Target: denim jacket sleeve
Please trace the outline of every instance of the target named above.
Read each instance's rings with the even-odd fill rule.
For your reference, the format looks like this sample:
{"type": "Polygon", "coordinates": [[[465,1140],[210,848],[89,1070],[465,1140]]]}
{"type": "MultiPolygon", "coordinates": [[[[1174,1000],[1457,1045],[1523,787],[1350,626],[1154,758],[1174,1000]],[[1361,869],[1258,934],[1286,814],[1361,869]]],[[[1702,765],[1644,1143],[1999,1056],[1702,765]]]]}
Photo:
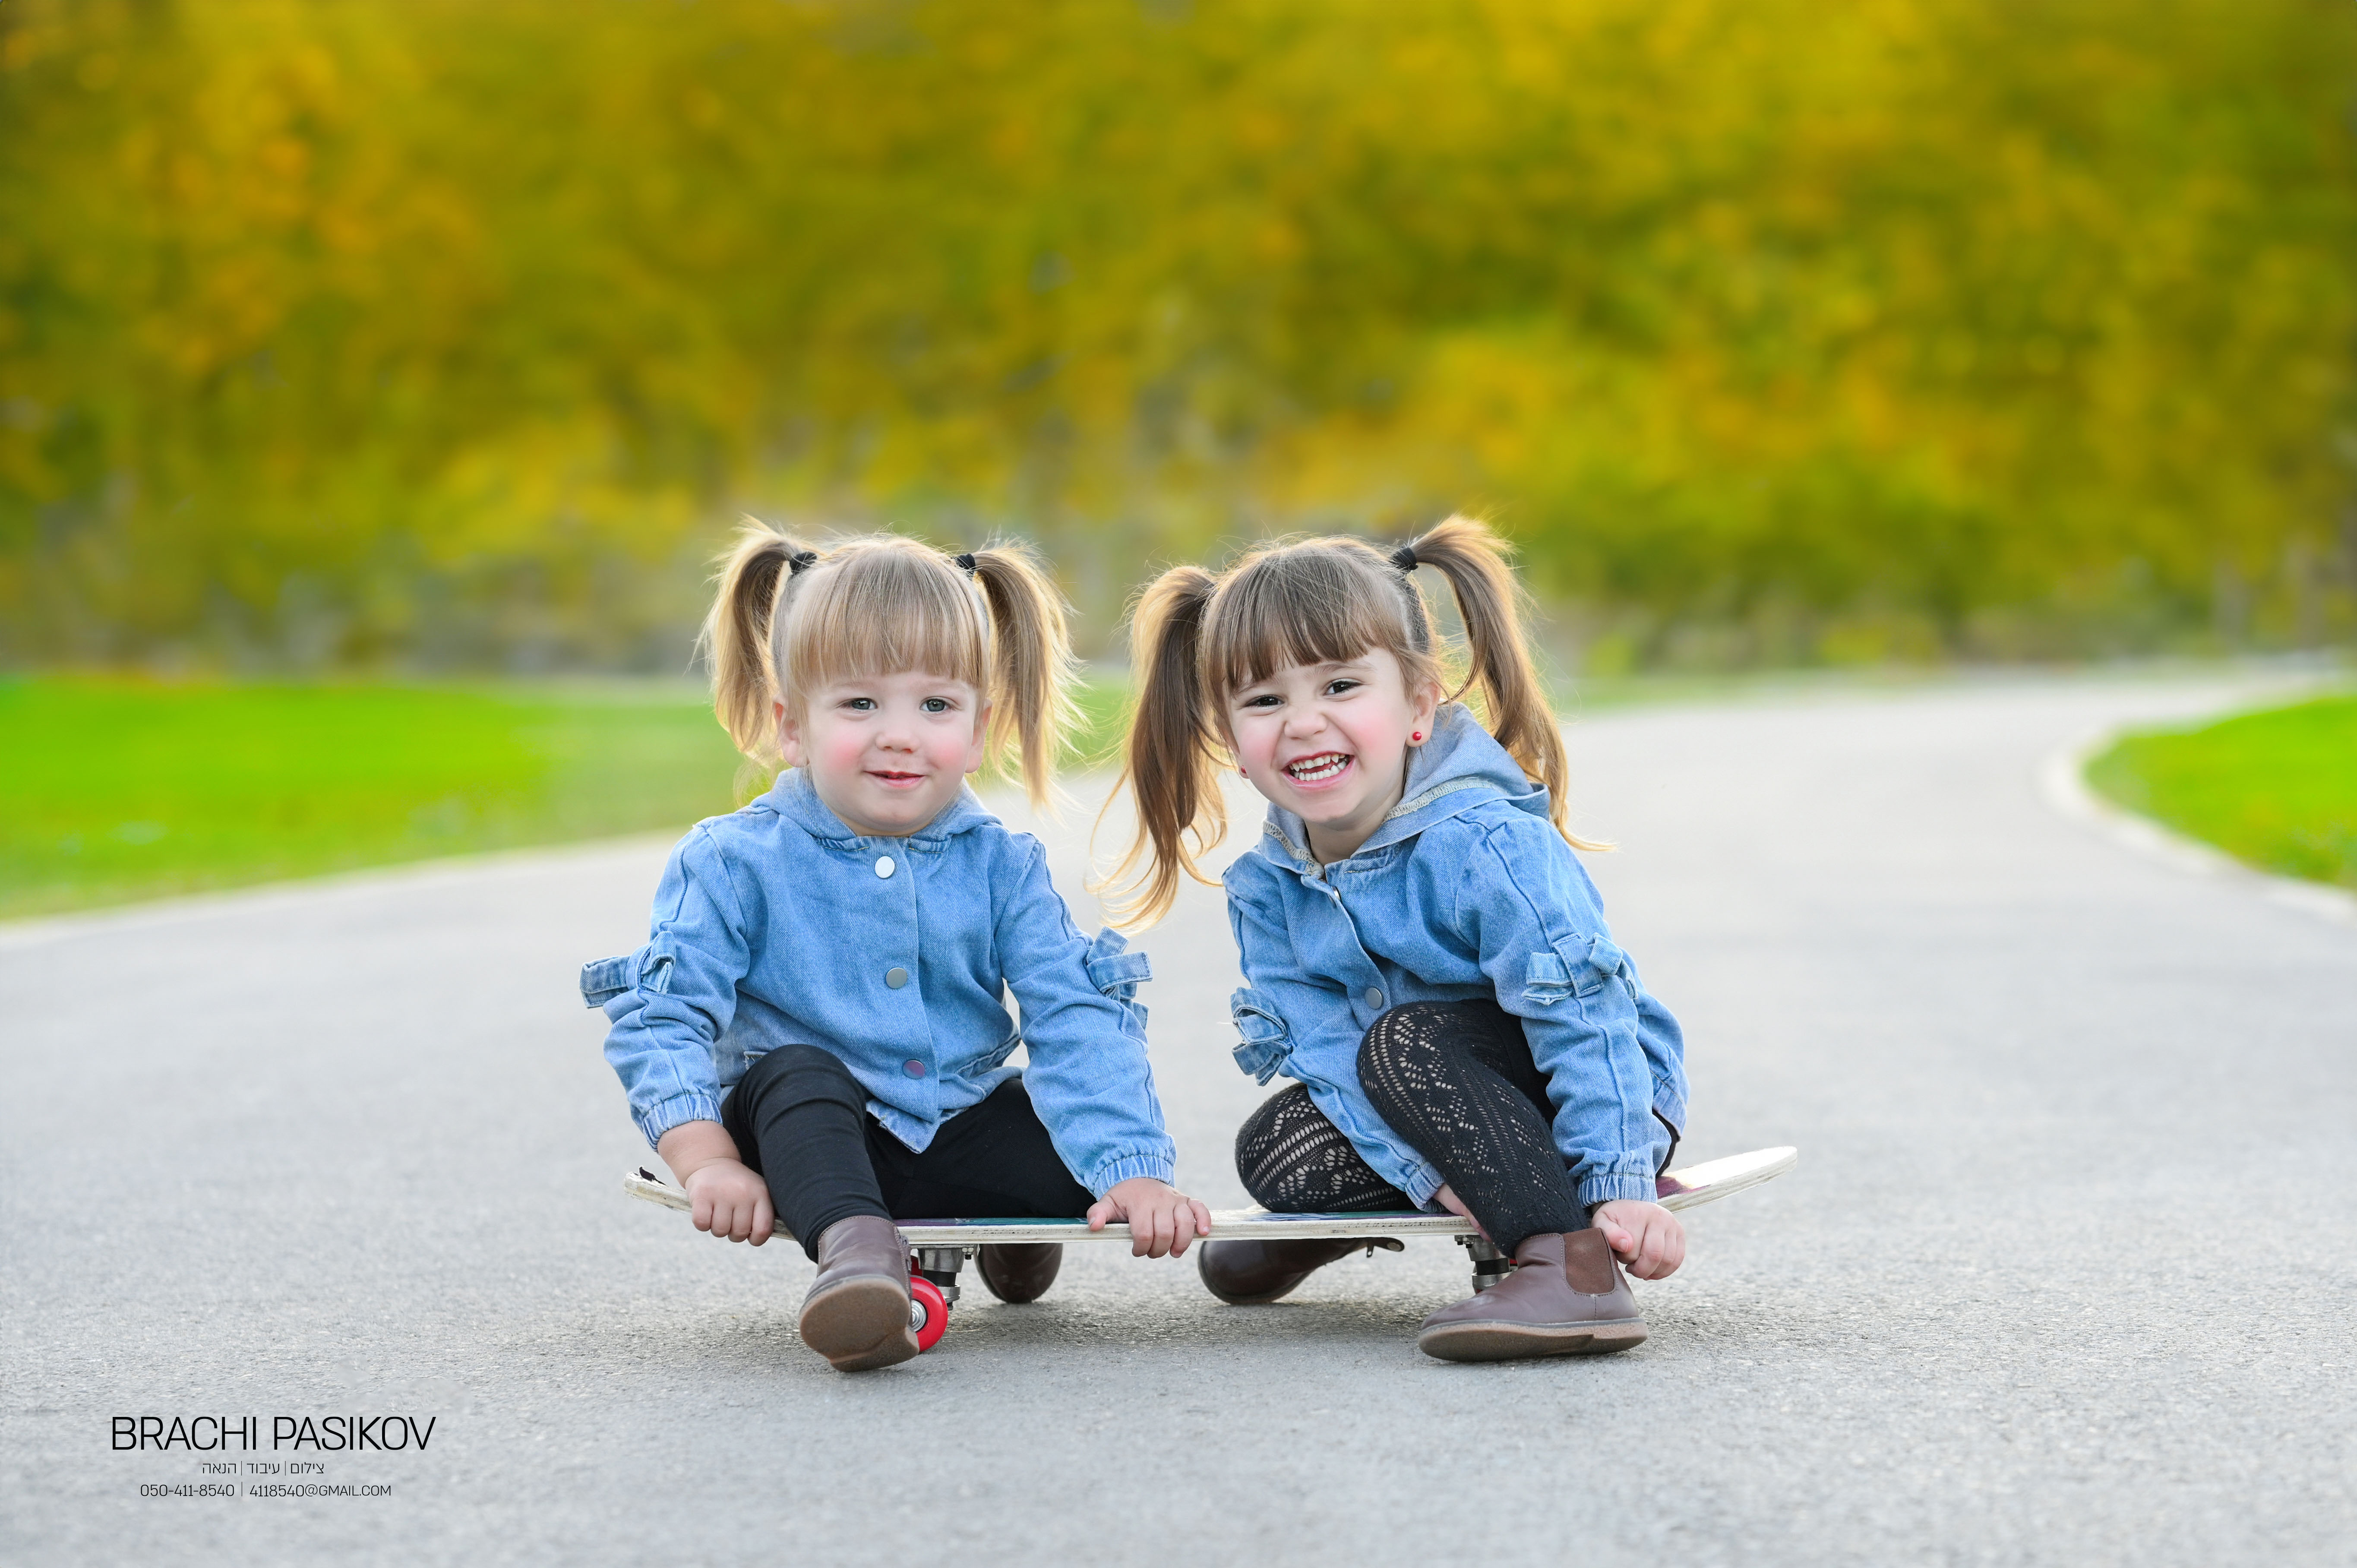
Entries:
{"type": "Polygon", "coordinates": [[[1670,1015],[1641,990],[1631,963],[1610,940],[1595,888],[1558,833],[1543,819],[1520,817],[1475,828],[1479,839],[1466,843],[1455,924],[1475,950],[1501,1006],[1523,1020],[1535,1062],[1549,1080],[1556,1146],[1577,1169],[1579,1202],[1588,1207],[1616,1199],[1654,1199],[1657,1163],[1669,1150],[1669,1133],[1655,1116],[1656,1085],[1641,1030],[1661,1026],[1670,1015]]]}
{"type": "Polygon", "coordinates": [[[1017,1004],[1028,1063],[1024,1081],[1057,1153],[1082,1185],[1099,1197],[1122,1181],[1141,1176],[1168,1181],[1175,1176],[1175,1147],[1166,1130],[1146,1055],[1143,1007],[1134,1002],[1135,985],[1151,975],[1144,953],[1126,952],[1119,936],[1105,932],[1093,945],[1081,936],[1048,875],[1044,851],[1035,841],[1020,840],[1028,850],[996,910],[996,940],[1002,973],[1017,1004]]]}
{"type": "Polygon", "coordinates": [[[673,1127],[694,1120],[718,1121],[720,1090],[712,1047],[735,1015],[737,983],[749,970],[748,924],[733,880],[708,832],[699,826],[673,848],[656,894],[649,942],[631,955],[587,965],[583,973],[584,998],[604,1009],[610,1025],[604,1053],[626,1089],[632,1115],[651,1145],[673,1127]]]}
{"type": "Polygon", "coordinates": [[[1278,1073],[1305,1084],[1314,1102],[1379,1176],[1425,1207],[1444,1182],[1438,1171],[1405,1142],[1377,1113],[1361,1086],[1356,1065],[1361,1035],[1339,983],[1304,972],[1277,902],[1251,885],[1259,873],[1248,860],[1231,870],[1227,878],[1228,907],[1246,986],[1234,993],[1231,1004],[1242,1041],[1233,1051],[1238,1067],[1264,1083],[1278,1073]]]}

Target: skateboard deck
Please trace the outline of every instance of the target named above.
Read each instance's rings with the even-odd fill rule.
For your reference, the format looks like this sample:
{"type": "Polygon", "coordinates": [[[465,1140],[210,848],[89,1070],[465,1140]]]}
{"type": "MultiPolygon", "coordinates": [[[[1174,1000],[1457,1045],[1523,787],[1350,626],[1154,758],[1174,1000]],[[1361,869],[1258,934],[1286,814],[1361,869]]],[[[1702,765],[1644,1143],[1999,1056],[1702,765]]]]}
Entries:
{"type": "MultiPolygon", "coordinates": [[[[1415,1212],[1280,1213],[1256,1208],[1212,1211],[1211,1239],[1309,1239],[1443,1237],[1476,1237],[1476,1227],[1455,1215],[1415,1212]]],[[[908,1219],[894,1222],[910,1249],[962,1249],[998,1243],[1129,1241],[1129,1226],[1115,1222],[1092,1232],[1084,1219],[908,1219]]],[[[1707,1203],[1779,1176],[1797,1164],[1797,1149],[1787,1146],[1749,1152],[1665,1172],[1656,1182],[1661,1206],[1674,1210],[1707,1203]]],[[[642,1167],[623,1178],[629,1195],[683,1212],[693,1208],[689,1197],[642,1167]]]]}

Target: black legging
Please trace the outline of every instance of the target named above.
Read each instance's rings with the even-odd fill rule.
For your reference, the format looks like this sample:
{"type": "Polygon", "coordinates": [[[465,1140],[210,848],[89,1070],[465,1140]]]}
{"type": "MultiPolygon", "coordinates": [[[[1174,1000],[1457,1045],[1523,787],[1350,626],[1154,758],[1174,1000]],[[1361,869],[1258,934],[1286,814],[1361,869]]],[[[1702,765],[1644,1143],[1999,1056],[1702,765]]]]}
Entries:
{"type": "MultiPolygon", "coordinates": [[[[1554,1111],[1545,1079],[1534,1061],[1520,1022],[1492,1002],[1410,1004],[1383,1013],[1363,1036],[1356,1065],[1367,1098],[1385,1122],[1437,1168],[1496,1242],[1510,1252],[1529,1235],[1585,1229],[1588,1221],[1551,1132],[1554,1111]]],[[[1288,1212],[1397,1210],[1415,1205],[1376,1174],[1297,1083],[1269,1099],[1245,1122],[1235,1142],[1238,1175],[1255,1200],[1269,1209],[1288,1212]]]]}
{"type": "Polygon", "coordinates": [[[786,1045],[756,1059],[721,1104],[721,1119],[746,1164],[765,1177],[779,1221],[815,1261],[819,1235],[836,1220],[857,1214],[896,1219],[1074,1218],[1084,1216],[1093,1199],[1058,1156],[1018,1076],[1003,1082],[984,1100],[942,1122],[925,1151],[912,1152],[866,1112],[867,1092],[837,1057],[812,1045],[786,1045]]]}

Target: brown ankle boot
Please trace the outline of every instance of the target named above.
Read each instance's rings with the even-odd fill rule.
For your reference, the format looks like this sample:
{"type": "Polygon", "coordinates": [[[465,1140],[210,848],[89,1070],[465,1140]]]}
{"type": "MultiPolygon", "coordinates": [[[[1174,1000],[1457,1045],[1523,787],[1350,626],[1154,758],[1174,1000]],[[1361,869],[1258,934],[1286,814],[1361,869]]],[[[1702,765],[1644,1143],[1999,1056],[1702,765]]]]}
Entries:
{"type": "Polygon", "coordinates": [[[1255,1240],[1247,1238],[1198,1242],[1199,1274],[1211,1294],[1232,1305],[1275,1302],[1299,1286],[1315,1270],[1360,1250],[1378,1247],[1394,1251],[1404,1251],[1404,1243],[1392,1237],[1332,1240],[1255,1240]]]}
{"type": "Polygon", "coordinates": [[[1064,1249],[1060,1243],[1003,1244],[984,1245],[978,1249],[977,1267],[984,1284],[1000,1301],[1010,1304],[1030,1303],[1043,1294],[1058,1275],[1064,1249]]]}
{"type": "Polygon", "coordinates": [[[1469,1362],[1568,1354],[1599,1354],[1627,1349],[1643,1341],[1648,1333],[1626,1281],[1602,1233],[1593,1228],[1575,1232],[1529,1236],[1516,1248],[1514,1271],[1493,1287],[1429,1316],[1419,1333],[1418,1348],[1438,1359],[1469,1362]]]}
{"type": "Polygon", "coordinates": [[[906,1251],[891,1220],[877,1216],[852,1216],[828,1226],[818,1239],[818,1273],[800,1312],[800,1331],[804,1343],[840,1370],[854,1371],[886,1367],[913,1358],[920,1350],[909,1323],[910,1300],[906,1251]]]}

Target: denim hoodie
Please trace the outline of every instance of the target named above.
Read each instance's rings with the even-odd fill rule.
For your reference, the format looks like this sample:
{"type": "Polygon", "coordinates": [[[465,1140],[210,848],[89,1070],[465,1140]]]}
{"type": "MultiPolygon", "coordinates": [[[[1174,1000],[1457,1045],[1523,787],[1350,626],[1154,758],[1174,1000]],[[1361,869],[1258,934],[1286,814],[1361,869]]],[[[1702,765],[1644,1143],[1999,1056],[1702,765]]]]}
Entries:
{"type": "Polygon", "coordinates": [[[1462,705],[1445,706],[1432,740],[1413,753],[1401,802],[1351,858],[1321,868],[1311,856],[1302,819],[1272,804],[1260,843],[1228,869],[1223,882],[1247,986],[1233,993],[1237,1065],[1264,1083],[1278,1072],[1297,1080],[1379,1175],[1427,1208],[1444,1177],[1378,1116],[1361,1086],[1355,1062],[1363,1034],[1385,1008],[1413,1002],[1491,999],[1522,1021],[1535,1063],[1550,1082],[1555,1144],[1576,1174],[1582,1204],[1655,1197],[1654,1176],[1686,1114],[1683,1036],[1674,1017],[1642,988],[1633,964],[1609,940],[1596,887],[1548,818],[1548,798],[1462,705]]]}
{"type": "Polygon", "coordinates": [[[1136,983],[1151,977],[1146,961],[1110,930],[1084,940],[1049,881],[1040,843],[1008,829],[967,790],[928,826],[905,838],[856,836],[821,800],[800,769],[741,811],[699,823],[672,852],[656,895],[649,943],[634,953],[585,965],[581,993],[611,1020],[605,1048],[649,1142],[689,1120],[718,1120],[720,1097],[760,1054],[785,1043],[814,1044],[839,1056],[868,1093],[867,1110],[902,1144],[921,1152],[947,1117],[976,1103],[1017,1069],[1005,1064],[1018,1042],[1028,1048],[1027,1087],[1060,1156],[1077,1180],[1099,1196],[1131,1176],[1173,1177],[1174,1151],[1151,1080],[1136,983]],[[1019,1030],[1003,1000],[1010,991],[1021,1013],[1019,1030]]]}

